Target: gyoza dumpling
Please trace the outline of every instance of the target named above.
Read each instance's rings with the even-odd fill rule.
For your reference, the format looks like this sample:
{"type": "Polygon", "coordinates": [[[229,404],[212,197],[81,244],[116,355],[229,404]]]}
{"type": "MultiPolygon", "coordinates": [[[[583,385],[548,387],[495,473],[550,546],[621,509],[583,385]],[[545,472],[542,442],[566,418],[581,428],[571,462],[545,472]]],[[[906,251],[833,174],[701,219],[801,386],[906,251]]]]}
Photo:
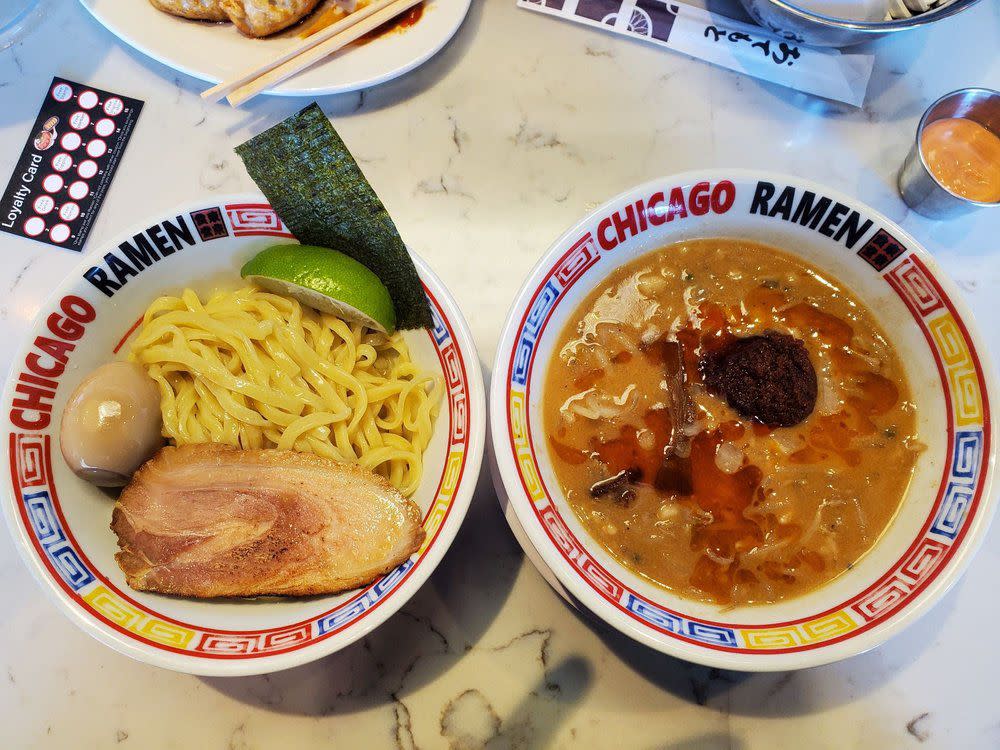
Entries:
{"type": "Polygon", "coordinates": [[[178,16],[191,19],[214,21],[226,21],[228,17],[221,6],[220,0],[150,0],[151,4],[159,10],[178,16]]]}
{"type": "Polygon", "coordinates": [[[225,13],[241,32],[250,37],[264,37],[282,30],[298,22],[314,10],[321,0],[217,0],[225,13]]]}

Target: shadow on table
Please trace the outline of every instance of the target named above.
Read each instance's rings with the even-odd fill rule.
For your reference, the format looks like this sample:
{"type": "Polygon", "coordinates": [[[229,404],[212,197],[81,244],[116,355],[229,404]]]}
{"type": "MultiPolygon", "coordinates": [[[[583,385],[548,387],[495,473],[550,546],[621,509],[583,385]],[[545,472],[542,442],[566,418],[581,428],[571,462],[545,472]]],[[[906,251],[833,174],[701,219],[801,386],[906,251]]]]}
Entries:
{"type": "MultiPolygon", "coordinates": [[[[592,617],[567,605],[603,642],[619,659],[657,687],[691,703],[739,715],[774,718],[816,713],[863,698],[899,675],[947,632],[947,621],[953,608],[959,584],[928,613],[897,636],[876,649],[837,663],[802,670],[774,672],[744,672],[704,667],[657,652],[631,639],[592,617]]],[[[704,744],[685,745],[665,747],[715,747],[709,737],[704,744]]]]}
{"type": "Polygon", "coordinates": [[[650,750],[744,750],[749,746],[741,739],[726,733],[718,732],[713,732],[673,742],[655,746],[650,750]]]}
{"type": "Polygon", "coordinates": [[[272,674],[239,678],[202,678],[205,684],[241,702],[283,713],[309,715],[323,715],[360,711],[395,700],[401,690],[409,692],[455,666],[480,638],[503,607],[513,586],[524,555],[509,532],[498,505],[485,462],[468,514],[452,546],[430,578],[400,611],[360,641],[313,663],[272,674]]]}
{"type": "MultiPolygon", "coordinates": [[[[917,83],[907,81],[905,66],[887,59],[879,51],[879,45],[886,42],[874,41],[844,49],[845,53],[875,55],[875,62],[864,100],[860,108],[844,102],[835,101],[760,79],[753,79],[758,90],[778,102],[798,110],[803,115],[818,118],[820,123],[826,120],[864,121],[874,127],[883,122],[889,123],[903,121],[920,116],[926,106],[925,95],[917,89],[917,83]]],[[[810,126],[801,122],[788,122],[789,129],[810,126]]],[[[923,42],[915,45],[914,56],[923,42]]]]}
{"type": "Polygon", "coordinates": [[[567,711],[584,697],[589,690],[593,680],[592,666],[581,657],[570,657],[547,671],[540,681],[531,686],[517,706],[502,718],[492,708],[478,690],[467,690],[449,701],[440,712],[439,723],[441,735],[452,748],[547,748],[571,712],[567,711]]]}

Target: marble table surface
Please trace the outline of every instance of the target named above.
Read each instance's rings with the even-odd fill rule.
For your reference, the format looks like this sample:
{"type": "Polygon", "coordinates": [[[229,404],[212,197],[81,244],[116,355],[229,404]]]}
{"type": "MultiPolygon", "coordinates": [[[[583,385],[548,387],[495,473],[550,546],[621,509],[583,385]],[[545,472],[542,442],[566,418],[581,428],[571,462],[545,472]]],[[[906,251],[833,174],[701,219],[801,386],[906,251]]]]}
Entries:
{"type": "MultiPolygon", "coordinates": [[[[561,602],[520,552],[484,475],[466,523],[442,565],[404,609],[362,642],[313,664],[264,677],[208,680],[164,671],[122,657],[88,637],[57,612],[31,579],[4,532],[0,537],[0,746],[7,748],[214,748],[240,750],[274,747],[451,748],[621,747],[683,750],[765,748],[1000,748],[999,652],[992,635],[1000,618],[1000,525],[995,527],[964,579],[922,620],[874,652],[838,664],[795,673],[745,674],[706,669],[654,653],[579,616],[561,602]]],[[[1000,211],[936,223],[909,212],[895,193],[895,176],[925,105],[949,90],[971,85],[1000,86],[1000,3],[988,1],[938,27],[871,45],[878,60],[863,109],[835,106],[687,58],[517,9],[511,0],[476,0],[464,25],[445,51],[411,75],[370,91],[321,99],[407,239],[445,280],[466,312],[487,371],[509,302],[527,270],[560,232],[596,203],[643,180],[696,167],[763,168],[806,176],[859,196],[919,237],[963,288],[995,357],[1000,351],[1000,211]]],[[[253,187],[231,147],[304,105],[303,100],[263,98],[241,111],[201,103],[198,82],[142,57],[95,24],[73,0],[51,0],[48,16],[17,45],[0,54],[0,178],[8,176],[49,81],[56,74],[141,98],[147,105],[89,244],[93,249],[124,225],[188,199],[253,187]]],[[[75,254],[0,234],[0,363],[6,371],[15,344],[53,283],[78,262],[75,254]]]]}

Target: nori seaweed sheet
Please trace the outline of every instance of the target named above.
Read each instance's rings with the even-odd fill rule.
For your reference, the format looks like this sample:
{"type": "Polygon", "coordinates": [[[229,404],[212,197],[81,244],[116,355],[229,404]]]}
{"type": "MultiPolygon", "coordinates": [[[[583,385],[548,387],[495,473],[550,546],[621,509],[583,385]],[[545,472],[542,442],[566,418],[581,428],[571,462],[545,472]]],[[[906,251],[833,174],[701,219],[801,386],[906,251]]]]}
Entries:
{"type": "Polygon", "coordinates": [[[398,329],[432,328],[431,309],[414,265],[393,221],[346,146],[318,104],[313,103],[298,113],[236,147],[250,175],[268,199],[280,218],[301,243],[336,249],[349,255],[371,269],[387,287],[395,307],[398,329]]]}

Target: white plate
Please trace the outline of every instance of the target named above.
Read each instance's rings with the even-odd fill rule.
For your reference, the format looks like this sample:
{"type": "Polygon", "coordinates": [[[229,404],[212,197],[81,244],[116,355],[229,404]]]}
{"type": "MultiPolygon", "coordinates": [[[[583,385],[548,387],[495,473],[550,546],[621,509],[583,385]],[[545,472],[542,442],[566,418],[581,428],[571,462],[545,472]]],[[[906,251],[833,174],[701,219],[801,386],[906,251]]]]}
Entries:
{"type": "MultiPolygon", "coordinates": [[[[82,5],[102,24],[123,41],[148,56],[179,71],[212,83],[217,83],[256,64],[264,63],[297,39],[296,28],[266,39],[250,39],[240,34],[232,24],[215,24],[182,19],[157,10],[146,0],[81,0],[82,5]]],[[[466,16],[471,0],[428,0],[422,18],[404,31],[387,34],[359,47],[345,50],[268,91],[273,94],[286,96],[335,94],[367,88],[403,75],[435,55],[453,36],[466,16]]]]}
{"type": "Polygon", "coordinates": [[[155,216],[85,257],[43,306],[13,364],[2,401],[0,460],[6,467],[0,497],[6,519],[22,558],[61,611],[92,636],[116,650],[144,662],[188,673],[228,676],[265,673],[302,664],[335,651],[364,636],[401,607],[419,589],[448,549],[468,509],[479,473],[485,436],[485,394],[476,352],[466,324],[448,291],[419,258],[414,258],[435,315],[434,330],[405,332],[413,360],[423,369],[442,374],[449,386],[424,459],[424,477],[412,500],[422,509],[426,543],[398,568],[366,587],[339,595],[298,598],[209,601],[170,597],[129,589],[115,561],[116,539],[109,527],[112,503],[105,493],[74,475],[60,455],[58,433],[63,404],[82,378],[101,364],[121,357],[143,311],[154,298],[190,287],[204,296],[215,287],[238,287],[240,266],[266,246],[294,240],[261,196],[231,196],[208,199],[155,216]],[[90,267],[105,269],[113,254],[122,262],[122,243],[140,246],[132,237],[142,231],[147,242],[166,239],[169,252],[124,279],[126,283],[109,298],[84,277],[90,267]],[[35,411],[17,403],[26,383],[38,383],[39,355],[49,364],[54,391],[43,399],[52,411],[35,411]],[[36,349],[38,337],[59,338],[68,353],[64,371],[36,349]],[[59,320],[75,315],[84,330],[59,328],[59,320]]]}

